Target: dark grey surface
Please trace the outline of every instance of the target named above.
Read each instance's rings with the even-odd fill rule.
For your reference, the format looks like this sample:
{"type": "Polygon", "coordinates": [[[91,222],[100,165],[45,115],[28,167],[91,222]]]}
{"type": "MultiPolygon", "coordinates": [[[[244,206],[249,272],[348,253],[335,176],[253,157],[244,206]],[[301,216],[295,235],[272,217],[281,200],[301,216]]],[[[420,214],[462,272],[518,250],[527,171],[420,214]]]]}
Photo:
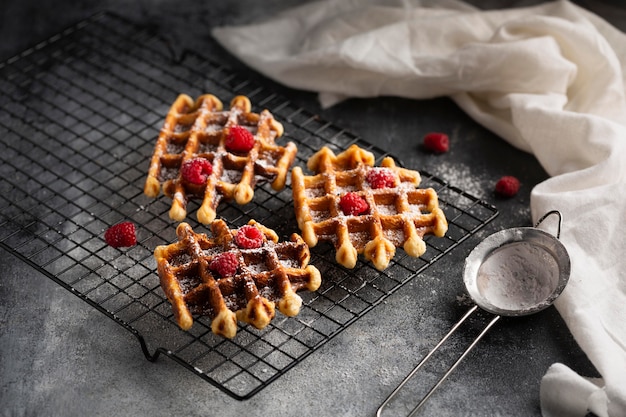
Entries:
{"type": "MultiPolygon", "coordinates": [[[[518,151],[471,120],[448,99],[416,101],[393,98],[350,100],[322,112],[314,94],[284,88],[258,76],[234,60],[209,37],[210,27],[258,20],[297,2],[288,0],[227,2],[125,1],[3,1],[0,11],[0,62],[100,9],[115,11],[140,23],[149,24],[195,50],[247,72],[295,102],[400,157],[405,166],[428,171],[498,207],[500,215],[482,231],[455,250],[275,382],[248,401],[235,401],[165,357],[154,363],[146,361],[134,336],[6,251],[0,253],[0,406],[2,416],[77,415],[107,416],[214,415],[231,416],[250,415],[355,416],[373,415],[377,406],[464,312],[462,275],[463,259],[482,238],[503,228],[530,225],[529,196],[533,186],[547,177],[533,156],[518,151]],[[444,131],[451,136],[451,152],[441,155],[430,155],[419,148],[420,136],[429,131],[444,131]],[[511,200],[497,199],[492,192],[496,180],[503,175],[516,175],[523,184],[519,194],[511,200]]],[[[502,320],[426,405],[422,415],[451,416],[539,416],[539,382],[551,363],[563,362],[586,376],[595,372],[573,340],[554,307],[532,317],[502,320]]],[[[449,364],[474,334],[464,331],[448,345],[412,386],[423,393],[439,368],[449,364]]],[[[622,30],[626,29],[626,11],[607,2],[589,2],[588,8],[604,15],[622,30]]],[[[533,4],[537,2],[489,1],[489,7],[533,4]]]]}

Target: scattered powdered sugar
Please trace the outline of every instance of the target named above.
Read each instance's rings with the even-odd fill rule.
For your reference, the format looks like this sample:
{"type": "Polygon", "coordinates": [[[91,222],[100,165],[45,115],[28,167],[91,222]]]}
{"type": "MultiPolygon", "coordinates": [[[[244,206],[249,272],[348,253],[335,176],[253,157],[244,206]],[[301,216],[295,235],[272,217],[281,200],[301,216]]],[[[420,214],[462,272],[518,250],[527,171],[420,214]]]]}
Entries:
{"type": "Polygon", "coordinates": [[[221,247],[217,246],[213,247],[211,247],[203,250],[203,256],[209,257],[211,258],[218,255],[222,252],[221,247]]]}
{"type": "Polygon", "coordinates": [[[246,123],[245,119],[239,121],[239,125],[249,131],[253,136],[257,134],[257,125],[244,124],[246,123]]]}
{"type": "Polygon", "coordinates": [[[179,154],[183,152],[185,148],[185,143],[175,143],[171,141],[167,143],[166,148],[166,153],[171,154],[179,154]]]}
{"type": "Polygon", "coordinates": [[[323,187],[318,187],[316,188],[306,188],[305,191],[305,195],[308,199],[309,198],[321,197],[326,195],[326,193],[323,187]]]}
{"type": "Polygon", "coordinates": [[[229,183],[234,184],[240,181],[243,174],[239,171],[235,170],[224,169],[222,174],[221,179],[222,180],[229,183]]]}
{"type": "Polygon", "coordinates": [[[421,214],[420,206],[417,204],[409,204],[409,209],[408,213],[411,214],[421,214]]]}
{"type": "Polygon", "coordinates": [[[267,151],[260,153],[256,162],[258,164],[264,167],[272,167],[276,166],[280,157],[276,152],[270,151],[267,151]]]}
{"type": "Polygon", "coordinates": [[[330,211],[326,210],[322,211],[312,210],[310,211],[311,217],[313,222],[318,223],[319,223],[330,218],[331,218],[331,216],[330,211]]]}
{"type": "Polygon", "coordinates": [[[398,214],[398,210],[396,209],[395,205],[377,205],[376,207],[378,211],[381,215],[393,215],[398,214]]]}
{"type": "Polygon", "coordinates": [[[164,181],[176,179],[178,174],[178,168],[174,168],[162,167],[159,175],[160,181],[164,181]]]}
{"type": "Polygon", "coordinates": [[[357,232],[349,232],[349,237],[351,242],[353,242],[354,246],[358,248],[359,247],[363,247],[371,238],[369,233],[364,231],[361,231],[357,232]]]}
{"type": "Polygon", "coordinates": [[[267,286],[259,288],[259,295],[269,300],[273,300],[277,299],[274,288],[270,286],[267,286]]]}
{"type": "Polygon", "coordinates": [[[405,239],[404,232],[402,229],[388,229],[384,230],[384,237],[391,241],[396,246],[401,244],[404,243],[405,239]]]}
{"type": "Polygon", "coordinates": [[[437,175],[450,184],[461,189],[469,194],[482,199],[488,196],[493,190],[488,184],[490,179],[477,177],[476,173],[471,171],[470,167],[457,163],[443,163],[437,170],[437,175]]]}
{"type": "Polygon", "coordinates": [[[205,143],[201,142],[198,149],[198,154],[214,153],[218,150],[218,146],[209,142],[205,143]]]}
{"type": "Polygon", "coordinates": [[[193,125],[194,124],[176,124],[174,128],[174,133],[183,133],[189,131],[193,125]]]}
{"type": "Polygon", "coordinates": [[[258,274],[269,270],[266,264],[262,262],[258,262],[256,263],[251,263],[247,265],[247,269],[253,273],[258,274]]]}
{"type": "Polygon", "coordinates": [[[178,266],[190,263],[192,261],[192,257],[187,253],[186,252],[182,252],[172,257],[169,262],[172,266],[178,266]]]}
{"type": "Polygon", "coordinates": [[[337,184],[337,189],[336,194],[341,195],[345,194],[345,193],[358,191],[357,186],[353,184],[346,184],[342,186],[338,185],[337,184]]]}
{"type": "Polygon", "coordinates": [[[300,268],[300,263],[295,259],[279,259],[280,263],[285,267],[290,268],[300,268]]]}
{"type": "Polygon", "coordinates": [[[396,188],[400,190],[413,190],[417,188],[414,182],[408,181],[403,181],[399,183],[399,184],[396,188]]]}
{"type": "Polygon", "coordinates": [[[218,134],[223,130],[223,126],[220,124],[208,124],[205,129],[205,133],[214,136],[218,134]]]}

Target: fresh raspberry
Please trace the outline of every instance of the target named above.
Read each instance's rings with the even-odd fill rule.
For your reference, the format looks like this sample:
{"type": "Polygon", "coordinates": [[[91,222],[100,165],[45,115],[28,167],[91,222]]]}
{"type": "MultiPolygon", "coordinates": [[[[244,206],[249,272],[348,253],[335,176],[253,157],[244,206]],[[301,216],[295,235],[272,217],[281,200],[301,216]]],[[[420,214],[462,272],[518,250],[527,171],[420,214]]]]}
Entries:
{"type": "Polygon", "coordinates": [[[254,146],[255,141],[253,134],[244,127],[236,125],[230,128],[229,132],[225,141],[225,147],[230,151],[238,153],[246,153],[250,151],[254,146]]]}
{"type": "Polygon", "coordinates": [[[518,193],[520,186],[520,182],[516,177],[512,176],[504,176],[498,180],[495,186],[495,193],[500,196],[505,197],[512,197],[518,193]]]}
{"type": "Polygon", "coordinates": [[[107,244],[115,248],[122,247],[128,247],[133,246],[137,243],[136,240],[136,233],[135,226],[132,222],[126,221],[112,226],[106,231],[104,237],[107,244]]]}
{"type": "Polygon", "coordinates": [[[226,252],[218,255],[212,259],[209,265],[209,269],[218,273],[222,277],[230,277],[235,275],[237,271],[239,263],[238,259],[236,254],[232,252],[226,252]]]}
{"type": "Polygon", "coordinates": [[[207,177],[212,174],[212,167],[211,163],[207,160],[203,158],[194,158],[186,161],[182,164],[181,169],[181,174],[183,179],[190,183],[199,185],[203,184],[207,181],[207,177]]]}
{"type": "Polygon", "coordinates": [[[342,210],[345,215],[358,215],[366,212],[369,208],[368,204],[362,197],[357,194],[352,192],[349,192],[341,197],[339,204],[342,210]]]}
{"type": "Polygon", "coordinates": [[[395,176],[391,170],[384,168],[371,168],[367,175],[366,179],[370,186],[375,189],[384,188],[393,188],[395,185],[395,176]]]}
{"type": "Polygon", "coordinates": [[[432,132],[425,135],[423,139],[423,144],[426,149],[432,152],[437,153],[443,153],[449,151],[449,138],[447,134],[435,132],[432,132]]]}
{"type": "Polygon", "coordinates": [[[261,247],[263,243],[263,233],[256,227],[252,225],[243,225],[237,232],[235,237],[235,241],[238,246],[243,249],[253,249],[261,247]]]}

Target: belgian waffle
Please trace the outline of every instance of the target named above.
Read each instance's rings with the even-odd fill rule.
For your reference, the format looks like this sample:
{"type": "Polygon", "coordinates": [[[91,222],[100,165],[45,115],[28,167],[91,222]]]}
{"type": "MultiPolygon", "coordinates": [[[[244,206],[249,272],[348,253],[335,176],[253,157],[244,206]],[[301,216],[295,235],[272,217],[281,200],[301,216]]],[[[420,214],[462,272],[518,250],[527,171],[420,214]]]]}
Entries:
{"type": "Polygon", "coordinates": [[[157,139],[143,193],[151,197],[158,197],[161,188],[173,200],[169,214],[171,219],[181,221],[186,218],[188,200],[193,198],[203,200],[196,216],[201,223],[208,224],[216,217],[216,209],[222,199],[233,199],[239,204],[246,204],[253,198],[255,184],[270,180],[272,188],[279,191],[284,187],[287,173],[294,160],[297,150],[296,145],[291,141],[283,147],[275,144],[275,139],[283,135],[283,126],[275,120],[269,110],[264,110],[259,114],[251,112],[251,102],[246,96],[238,96],[233,99],[229,111],[224,111],[222,102],[212,94],[201,95],[195,102],[187,95],[181,93],[171,107],[157,139]],[[205,158],[213,165],[213,171],[204,184],[194,184],[184,180],[179,169],[185,161],[193,158],[205,158]],[[243,126],[253,134],[255,139],[254,147],[244,155],[226,150],[225,141],[229,131],[235,125],[243,126]]]}
{"type": "Polygon", "coordinates": [[[370,260],[378,270],[384,270],[395,254],[396,247],[403,247],[407,254],[414,257],[420,256],[427,250],[423,236],[430,233],[441,238],[446,233],[448,225],[443,211],[439,208],[438,197],[434,189],[418,189],[421,179],[419,172],[398,167],[392,158],[386,157],[381,162],[381,167],[374,167],[374,155],[355,145],[336,156],[328,147],[324,147],[308,160],[307,167],[314,175],[304,175],[300,166],[292,169],[292,185],[296,217],[305,242],[312,248],[320,241],[329,241],[336,247],[336,261],[347,268],[354,268],[359,254],[370,260]],[[358,215],[345,215],[339,205],[341,197],[348,192],[356,193],[366,201],[369,207],[367,211],[358,215]],[[382,168],[390,171],[395,179],[392,187],[372,189],[366,180],[369,170],[382,168]]]}
{"type": "Polygon", "coordinates": [[[242,249],[235,243],[236,229],[229,229],[224,220],[218,219],[210,223],[212,237],[194,232],[188,223],[180,223],[176,230],[178,241],[168,245],[157,246],[154,252],[161,286],[172,306],[176,322],[184,330],[190,329],[193,323],[193,315],[209,316],[212,320],[211,327],[214,333],[229,338],[235,337],[237,330],[237,320],[248,323],[259,329],[266,327],[275,315],[275,304],[285,316],[296,316],[299,312],[302,300],[296,292],[304,289],[315,292],[321,282],[320,272],[313,266],[308,264],[310,257],[309,248],[299,235],[294,233],[288,242],[279,242],[275,232],[252,220],[248,223],[258,228],[264,236],[262,246],[255,249],[242,249]],[[215,257],[231,251],[238,260],[237,272],[233,276],[221,277],[208,266],[215,257]]]}

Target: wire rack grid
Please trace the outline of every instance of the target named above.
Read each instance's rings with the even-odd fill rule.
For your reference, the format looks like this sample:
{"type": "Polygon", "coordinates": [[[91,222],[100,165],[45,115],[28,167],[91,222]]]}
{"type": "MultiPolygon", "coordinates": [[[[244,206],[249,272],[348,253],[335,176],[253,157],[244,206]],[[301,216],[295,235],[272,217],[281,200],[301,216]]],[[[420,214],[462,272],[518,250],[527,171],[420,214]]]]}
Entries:
{"type": "MultiPolygon", "coordinates": [[[[312,249],[312,263],[322,272],[323,284],[317,292],[303,294],[303,308],[296,318],[277,317],[262,331],[244,325],[232,341],[212,335],[208,319],[199,317],[190,331],[179,330],[159,283],[152,251],[157,245],[175,241],[175,224],[168,218],[169,198],[150,199],[143,194],[143,186],[154,143],[169,105],[181,91],[195,96],[209,91],[227,102],[236,94],[248,95],[257,111],[267,107],[285,127],[285,141],[292,140],[299,146],[296,164],[305,167],[307,159],[324,144],[337,152],[354,143],[373,152],[379,161],[388,154],[340,128],[297,106],[237,73],[198,54],[188,52],[181,61],[174,61],[165,41],[159,35],[110,13],[103,13],[86,20],[0,64],[0,138],[2,145],[0,172],[0,245],[134,334],[147,359],[155,361],[162,353],[219,389],[240,400],[253,396],[477,231],[497,215],[497,209],[423,171],[423,186],[436,188],[449,223],[449,233],[442,239],[427,239],[428,250],[422,258],[410,258],[400,249],[384,273],[376,270],[368,263],[359,262],[353,271],[337,266],[331,246],[322,244],[312,249]],[[109,226],[126,219],[138,225],[138,245],[121,251],[105,244],[103,234],[109,226]]],[[[217,213],[234,228],[253,218],[285,237],[297,230],[290,187],[278,192],[261,185],[252,203],[242,206],[222,203],[217,213]]],[[[203,228],[192,217],[187,220],[197,231],[203,228]]]]}

